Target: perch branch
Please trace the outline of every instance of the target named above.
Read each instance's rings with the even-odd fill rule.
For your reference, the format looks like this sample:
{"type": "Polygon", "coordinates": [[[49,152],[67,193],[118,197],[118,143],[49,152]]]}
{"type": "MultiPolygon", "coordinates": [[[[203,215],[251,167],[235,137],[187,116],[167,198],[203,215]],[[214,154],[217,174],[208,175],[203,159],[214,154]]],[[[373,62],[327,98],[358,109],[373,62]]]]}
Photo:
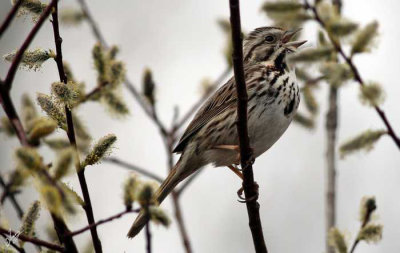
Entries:
{"type": "MultiPolygon", "coordinates": [[[[70,143],[73,147],[75,151],[76,161],[76,168],[80,185],[85,202],[84,207],[88,222],[90,224],[94,223],[94,217],[89,192],[84,173],[84,168],[81,168],[78,154],[73,121],[72,116],[72,112],[66,104],[65,109],[67,124],[67,133],[70,143]]],[[[62,54],[62,39],[59,32],[58,11],[58,7],[56,3],[52,15],[53,20],[52,21],[54,34],[54,38],[56,47],[56,56],[55,60],[57,64],[60,80],[66,84],[67,84],[67,77],[64,70],[62,54]]],[[[90,228],[93,243],[96,253],[102,252],[101,242],[97,232],[96,227],[90,228]]]]}
{"type": "Polygon", "coordinates": [[[258,197],[258,187],[254,181],[254,178],[251,159],[252,159],[252,152],[250,147],[247,123],[247,106],[248,98],[243,65],[243,56],[240,13],[239,0],[230,0],[230,19],[232,35],[233,49],[233,64],[237,95],[238,98],[237,107],[238,118],[237,123],[237,129],[239,138],[241,161],[241,166],[243,170],[243,174],[244,178],[243,183],[243,187],[246,199],[248,199],[246,203],[249,220],[249,224],[253,239],[254,246],[257,253],[263,253],[267,252],[267,248],[264,239],[259,211],[260,206],[257,201],[258,197]]]}

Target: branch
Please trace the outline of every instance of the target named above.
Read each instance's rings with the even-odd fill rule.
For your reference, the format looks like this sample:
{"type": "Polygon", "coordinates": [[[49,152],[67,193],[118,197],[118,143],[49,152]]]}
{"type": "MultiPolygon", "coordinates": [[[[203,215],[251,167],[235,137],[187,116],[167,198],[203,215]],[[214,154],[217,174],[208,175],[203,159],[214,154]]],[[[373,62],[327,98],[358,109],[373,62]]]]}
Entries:
{"type": "Polygon", "coordinates": [[[14,5],[13,7],[8,14],[6,18],[0,27],[0,39],[5,31],[9,26],[11,22],[15,16],[19,8],[23,1],[24,0],[18,0],[14,5]]]}
{"type": "Polygon", "coordinates": [[[50,14],[54,6],[57,4],[58,0],[52,0],[48,5],[41,15],[39,19],[18,51],[14,58],[6,78],[4,82],[4,84],[8,90],[10,90],[12,86],[12,84],[15,74],[22,59],[24,53],[29,46],[32,41],[44,22],[50,14]]]}
{"type": "Polygon", "coordinates": [[[105,158],[101,161],[112,163],[130,170],[132,170],[139,173],[140,174],[146,176],[159,182],[162,183],[164,179],[161,177],[145,169],[141,168],[137,166],[126,162],[117,158],[110,157],[112,158],[105,158]]]}
{"type": "MultiPolygon", "coordinates": [[[[364,81],[360,74],[358,69],[353,62],[352,57],[346,55],[343,49],[336,39],[332,38],[328,33],[329,40],[334,47],[335,51],[341,55],[341,56],[349,66],[354,76],[354,79],[362,86],[366,85],[364,81]]],[[[387,129],[388,134],[392,139],[396,145],[400,150],[400,138],[396,134],[393,128],[384,111],[378,106],[374,106],[375,111],[376,111],[383,122],[387,129]]],[[[314,19],[318,22],[323,29],[327,30],[327,27],[325,23],[321,18],[316,8],[308,3],[308,0],[304,0],[304,9],[310,9],[314,15],[314,19]]]]}
{"type": "Polygon", "coordinates": [[[1,204],[3,204],[3,202],[7,196],[9,197],[11,202],[15,209],[19,218],[21,219],[22,218],[24,213],[21,207],[17,201],[15,197],[13,192],[10,192],[9,187],[4,181],[1,175],[0,176],[0,184],[3,188],[4,190],[1,200],[2,200],[1,204]]]}
{"type": "Polygon", "coordinates": [[[140,209],[128,209],[126,210],[121,212],[108,218],[100,220],[85,227],[81,229],[65,234],[65,237],[73,237],[86,231],[96,227],[102,224],[108,223],[109,222],[115,219],[117,219],[129,213],[136,213],[140,211],[140,209]]]}
{"type": "MultiPolygon", "coordinates": [[[[90,197],[84,173],[85,169],[80,166],[79,158],[76,141],[73,122],[72,116],[72,112],[66,104],[65,108],[67,124],[67,133],[70,143],[73,147],[75,151],[76,161],[76,168],[80,185],[85,203],[84,208],[87,218],[89,224],[94,223],[94,217],[90,197]]],[[[55,60],[57,64],[60,80],[66,84],[68,80],[64,70],[61,45],[62,43],[62,39],[59,32],[58,13],[58,7],[59,6],[55,5],[52,15],[53,20],[52,20],[54,36],[56,48],[56,56],[55,60]]],[[[94,248],[97,253],[102,251],[101,243],[97,233],[96,227],[90,228],[92,237],[94,248]]]]}
{"type": "Polygon", "coordinates": [[[49,249],[55,250],[60,252],[64,252],[65,249],[62,247],[58,245],[45,241],[35,238],[27,236],[24,235],[19,232],[12,231],[11,229],[7,229],[0,227],[0,233],[3,235],[11,237],[10,240],[11,240],[14,238],[16,238],[23,241],[32,243],[32,244],[45,247],[49,249]]]}
{"type": "Polygon", "coordinates": [[[251,159],[252,159],[252,152],[250,147],[247,123],[247,104],[248,98],[243,65],[243,53],[241,29],[240,12],[239,0],[230,0],[230,19],[232,35],[233,49],[233,64],[237,95],[238,98],[237,109],[238,118],[237,123],[237,128],[240,146],[241,164],[244,178],[243,181],[243,187],[246,199],[247,199],[246,204],[248,213],[250,230],[251,230],[256,253],[267,253],[267,248],[264,239],[259,211],[260,206],[257,201],[258,197],[258,187],[254,181],[254,178],[251,159]]]}
{"type": "Polygon", "coordinates": [[[147,253],[151,253],[152,252],[151,239],[152,237],[150,229],[150,214],[148,204],[145,208],[145,212],[147,216],[147,222],[145,228],[146,243],[146,247],[147,253]]]}

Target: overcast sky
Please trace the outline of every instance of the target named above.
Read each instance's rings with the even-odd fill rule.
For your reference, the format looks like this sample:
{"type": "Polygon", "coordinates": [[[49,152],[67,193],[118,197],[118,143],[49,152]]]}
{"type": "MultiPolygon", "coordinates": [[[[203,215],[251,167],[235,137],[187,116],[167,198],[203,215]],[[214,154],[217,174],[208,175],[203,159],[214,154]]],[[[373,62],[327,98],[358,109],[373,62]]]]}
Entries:
{"type": "MultiPolygon", "coordinates": [[[[127,0],[113,1],[95,0],[87,1],[108,42],[120,46],[122,59],[126,64],[129,78],[139,87],[143,71],[147,67],[152,68],[157,86],[157,106],[161,119],[169,124],[176,104],[184,113],[200,95],[200,82],[205,76],[214,79],[226,68],[222,53],[225,37],[216,24],[216,19],[228,17],[228,1],[202,0],[137,1],[127,0]]],[[[311,132],[293,124],[275,145],[255,162],[255,177],[260,186],[261,216],[267,245],[271,252],[324,252],[324,230],[325,143],[324,118],[326,111],[327,90],[324,84],[317,94],[321,105],[317,128],[311,132]]],[[[400,189],[400,153],[389,137],[384,137],[370,153],[360,153],[338,161],[338,227],[346,232],[349,242],[352,242],[359,226],[358,218],[359,202],[364,195],[376,195],[378,207],[378,221],[384,224],[383,240],[377,245],[360,244],[357,252],[398,252],[400,248],[400,204],[398,196],[400,189]]],[[[208,168],[195,181],[182,197],[183,212],[194,252],[252,252],[253,248],[245,205],[237,202],[236,190],[241,186],[236,176],[225,168],[208,168]]],[[[380,24],[380,37],[373,53],[357,57],[355,61],[365,79],[381,82],[386,92],[386,100],[383,106],[395,129],[400,133],[400,86],[397,79],[400,63],[398,44],[400,37],[399,23],[400,3],[394,0],[346,0],[343,11],[344,15],[363,24],[376,19],[380,24]]],[[[100,104],[88,103],[78,111],[95,140],[109,133],[117,134],[118,140],[113,155],[149,169],[162,176],[166,176],[166,156],[158,131],[127,92],[123,95],[131,108],[131,115],[125,120],[111,119],[100,104]]],[[[87,178],[96,219],[104,218],[123,210],[122,183],[129,173],[124,169],[106,163],[87,168],[87,178]]],[[[369,128],[382,128],[383,124],[374,111],[359,103],[357,83],[350,83],[340,90],[340,116],[338,137],[341,142],[369,128]]],[[[95,42],[87,24],[77,28],[61,27],[64,58],[71,63],[75,76],[92,88],[95,83],[96,77],[91,58],[91,49],[95,42]]],[[[105,252],[144,252],[144,238],[142,234],[133,240],[127,240],[125,236],[135,215],[129,215],[98,228],[105,252]]],[[[49,60],[39,72],[19,70],[15,79],[12,95],[18,105],[22,93],[27,92],[33,97],[38,92],[49,93],[49,85],[58,78],[55,64],[49,60]]],[[[175,221],[170,229],[152,226],[154,252],[184,252],[175,221]]],[[[0,41],[0,56],[19,47],[32,25],[29,19],[20,19],[11,26],[0,41]]],[[[259,9],[263,1],[242,1],[242,29],[248,31],[271,23],[259,9]]],[[[0,157],[2,173],[13,168],[12,151],[19,145],[17,141],[0,136],[0,157]]],[[[54,48],[50,23],[46,22],[31,47],[54,48]]],[[[308,47],[315,46],[315,25],[306,25],[303,38],[309,40],[308,47]]],[[[68,219],[71,229],[77,229],[87,224],[83,211],[79,218],[68,219]]],[[[20,226],[8,203],[5,211],[13,229],[20,226]]],[[[0,2],[0,20],[4,18],[10,6],[9,0],[0,2]]],[[[25,209],[35,198],[27,192],[21,200],[25,209]]],[[[66,180],[80,193],[76,176],[72,175],[66,180]]],[[[89,238],[89,232],[76,238],[81,248],[89,238]]],[[[162,206],[173,216],[173,209],[168,198],[162,206]]],[[[9,64],[1,61],[0,76],[4,77],[9,64]]],[[[62,6],[75,6],[75,0],[62,1],[62,6]]],[[[43,209],[41,223],[46,224],[48,215],[43,209]]],[[[42,153],[50,159],[51,152],[43,148],[42,153]]],[[[0,117],[5,115],[0,109],[0,117]]]]}

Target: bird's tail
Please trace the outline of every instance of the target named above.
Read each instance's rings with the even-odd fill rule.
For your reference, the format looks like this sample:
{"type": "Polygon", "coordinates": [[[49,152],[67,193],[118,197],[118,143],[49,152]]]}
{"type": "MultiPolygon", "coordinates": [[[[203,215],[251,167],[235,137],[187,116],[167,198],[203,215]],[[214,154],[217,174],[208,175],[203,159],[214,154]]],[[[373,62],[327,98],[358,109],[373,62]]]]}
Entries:
{"type": "MultiPolygon", "coordinates": [[[[175,186],[185,178],[186,177],[177,171],[183,171],[178,167],[182,164],[178,161],[177,163],[171,171],[168,176],[163,182],[157,190],[154,195],[154,199],[156,200],[156,203],[161,204],[161,203],[175,187],[175,186]]],[[[143,228],[146,224],[149,218],[145,215],[144,210],[141,210],[130,229],[127,235],[128,238],[132,238],[136,236],[143,228]]]]}

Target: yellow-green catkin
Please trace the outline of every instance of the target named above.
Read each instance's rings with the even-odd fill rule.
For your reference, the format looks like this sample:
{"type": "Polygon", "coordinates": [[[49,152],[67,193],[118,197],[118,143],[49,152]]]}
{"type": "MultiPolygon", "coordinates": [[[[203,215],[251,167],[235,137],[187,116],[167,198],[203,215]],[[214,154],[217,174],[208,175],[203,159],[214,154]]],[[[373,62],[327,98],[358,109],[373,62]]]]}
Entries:
{"type": "Polygon", "coordinates": [[[299,10],[303,7],[302,4],[299,3],[295,1],[277,1],[275,2],[266,2],[262,7],[263,10],[267,12],[290,12],[299,10]]]}
{"type": "Polygon", "coordinates": [[[37,140],[39,139],[47,136],[54,132],[57,127],[57,122],[47,117],[40,117],[35,119],[32,123],[31,130],[30,128],[29,135],[29,139],[32,140],[37,140]]]}
{"type": "Polygon", "coordinates": [[[368,197],[366,196],[362,198],[360,204],[360,214],[359,218],[361,223],[367,223],[371,217],[371,213],[375,211],[377,207],[375,197],[371,196],[368,197]]]}
{"type": "Polygon", "coordinates": [[[37,171],[41,169],[42,167],[42,159],[36,149],[29,147],[21,147],[16,150],[15,155],[18,162],[24,168],[30,171],[37,171]]]}
{"type": "Polygon", "coordinates": [[[313,118],[305,115],[299,112],[297,112],[293,119],[295,123],[297,123],[304,127],[309,129],[313,129],[315,127],[315,123],[313,118]]]}
{"type": "Polygon", "coordinates": [[[9,180],[9,188],[11,192],[17,191],[20,187],[24,185],[25,182],[29,175],[29,173],[20,166],[16,166],[18,167],[11,173],[9,180]]]}
{"type": "Polygon", "coordinates": [[[320,70],[321,74],[322,73],[329,84],[335,87],[339,87],[352,78],[353,78],[353,74],[351,70],[347,64],[342,64],[335,61],[328,61],[330,62],[325,62],[321,65],[320,70]]]}
{"type": "Polygon", "coordinates": [[[54,82],[51,86],[51,92],[62,104],[66,105],[70,108],[71,108],[77,103],[79,98],[80,98],[79,92],[79,88],[77,84],[71,81],[67,81],[69,82],[66,84],[62,82],[54,82]]]}
{"type": "MultiPolygon", "coordinates": [[[[49,59],[55,57],[55,53],[50,50],[38,49],[34,49],[36,50],[26,50],[23,56],[21,61],[21,65],[27,68],[35,71],[40,69],[43,63],[49,59]]],[[[6,61],[12,62],[13,61],[15,57],[17,52],[13,52],[3,56],[6,61]]]]}
{"type": "Polygon", "coordinates": [[[85,203],[83,199],[69,186],[63,182],[60,182],[61,187],[62,189],[70,199],[72,202],[76,203],[81,206],[85,206],[85,203]]]}
{"type": "Polygon", "coordinates": [[[51,96],[42,93],[38,93],[37,97],[37,101],[42,110],[51,118],[56,121],[61,128],[66,129],[66,121],[65,114],[58,104],[54,102],[51,96]]]}
{"type": "Polygon", "coordinates": [[[328,29],[329,33],[339,37],[342,37],[347,36],[351,34],[357,30],[358,26],[359,25],[355,23],[344,19],[339,18],[331,21],[328,25],[328,29]]]}
{"type": "Polygon", "coordinates": [[[312,87],[309,86],[311,85],[306,85],[303,89],[303,95],[305,103],[306,106],[309,112],[314,115],[315,114],[318,112],[318,104],[313,92],[312,87]]]}
{"type": "MultiPolygon", "coordinates": [[[[34,235],[34,230],[36,221],[39,217],[40,207],[40,202],[38,201],[33,202],[28,210],[24,215],[22,219],[22,225],[19,231],[24,235],[27,236],[32,237],[30,236],[34,235]]],[[[20,240],[20,245],[22,246],[24,242],[20,240]]]]}
{"type": "Polygon", "coordinates": [[[361,240],[365,241],[369,243],[375,243],[381,240],[382,238],[382,236],[383,226],[379,224],[367,224],[365,227],[361,228],[361,229],[358,235],[358,239],[361,240]]]}
{"type": "MultiPolygon", "coordinates": [[[[22,3],[18,11],[18,15],[25,15],[29,14],[32,15],[32,21],[35,22],[36,22],[41,14],[47,6],[47,5],[38,0],[22,0],[22,3]]],[[[16,0],[11,0],[12,4],[14,4],[18,1],[16,0]]]]}
{"type": "Polygon", "coordinates": [[[125,182],[124,185],[123,190],[124,194],[123,197],[124,199],[124,203],[127,209],[131,209],[132,208],[132,204],[135,200],[136,195],[137,193],[136,192],[139,184],[137,175],[132,173],[125,182]]]}
{"type": "Polygon", "coordinates": [[[151,220],[156,224],[160,224],[166,227],[168,227],[170,224],[171,223],[170,219],[163,209],[157,206],[151,206],[150,208],[149,206],[149,211],[151,220]]]}
{"type": "Polygon", "coordinates": [[[384,130],[368,130],[341,145],[340,150],[341,156],[343,157],[349,154],[353,153],[357,151],[364,150],[368,151],[372,149],[373,145],[384,135],[388,133],[384,130]]]}
{"type": "Polygon", "coordinates": [[[295,1],[277,1],[273,2],[268,1],[262,6],[262,10],[266,13],[269,18],[274,21],[275,25],[287,29],[291,28],[298,27],[305,21],[310,19],[312,17],[305,12],[300,3],[295,1]]]}
{"type": "Polygon", "coordinates": [[[69,8],[61,10],[59,17],[60,15],[60,22],[65,25],[74,26],[81,24],[86,18],[86,16],[84,12],[82,12],[82,10],[74,8],[69,8]]]}
{"type": "Polygon", "coordinates": [[[1,126],[0,130],[6,134],[8,136],[13,136],[15,135],[15,131],[8,118],[9,117],[3,116],[0,120],[1,126]]]}
{"type": "Polygon", "coordinates": [[[38,116],[37,111],[35,107],[34,103],[31,99],[27,94],[23,94],[22,97],[22,121],[25,126],[25,127],[28,132],[31,130],[32,126],[32,124],[34,121],[38,116]]]}
{"type": "Polygon", "coordinates": [[[367,52],[370,51],[372,45],[374,41],[378,34],[378,26],[379,26],[377,21],[373,21],[373,22],[364,27],[364,28],[357,33],[353,42],[351,52],[352,55],[359,53],[367,52]]]}
{"type": "Polygon", "coordinates": [[[317,48],[311,48],[303,50],[300,52],[294,55],[289,58],[291,62],[315,62],[320,61],[326,59],[331,56],[332,50],[330,47],[319,47],[317,48]]]}
{"type": "Polygon", "coordinates": [[[153,79],[151,70],[148,68],[146,68],[144,72],[142,85],[143,87],[143,94],[144,96],[153,107],[155,103],[155,98],[154,94],[155,88],[155,84],[153,79]]]}
{"type": "Polygon", "coordinates": [[[48,147],[56,151],[59,151],[64,149],[70,147],[70,143],[67,139],[61,138],[55,138],[53,139],[45,139],[44,142],[48,147]]]}
{"type": "Polygon", "coordinates": [[[148,206],[152,204],[156,204],[154,202],[153,196],[157,188],[157,184],[154,182],[146,182],[142,184],[141,183],[140,188],[137,192],[137,200],[141,206],[148,206]]]}
{"type": "Polygon", "coordinates": [[[125,103],[121,96],[122,95],[117,94],[118,90],[114,91],[109,90],[111,91],[106,91],[102,93],[101,101],[106,105],[107,109],[112,116],[122,117],[128,115],[129,111],[128,107],[125,103]]]}
{"type": "Polygon", "coordinates": [[[55,180],[58,180],[66,176],[73,164],[74,160],[74,152],[72,148],[67,148],[58,153],[58,154],[56,163],[55,163],[53,176],[55,180]]]}
{"type": "Polygon", "coordinates": [[[381,86],[377,83],[367,83],[369,84],[362,85],[360,88],[360,93],[359,97],[362,103],[373,107],[378,106],[384,101],[385,95],[383,90],[381,86]]]}
{"type": "Polygon", "coordinates": [[[59,216],[61,215],[62,205],[62,198],[59,191],[53,186],[44,184],[40,186],[39,191],[41,195],[43,201],[50,212],[59,216]]]}
{"type": "Polygon", "coordinates": [[[347,244],[345,239],[342,233],[336,228],[331,228],[328,235],[328,242],[330,246],[334,247],[337,252],[340,253],[347,253],[347,244]]]}
{"type": "Polygon", "coordinates": [[[74,114],[73,115],[73,119],[75,131],[76,134],[79,139],[79,141],[87,142],[91,141],[91,137],[86,128],[85,124],[81,121],[80,117],[78,117],[76,113],[74,114]]]}
{"type": "Polygon", "coordinates": [[[107,60],[105,56],[104,48],[103,47],[100,43],[96,43],[92,50],[92,55],[94,62],[95,69],[97,70],[98,74],[98,83],[101,84],[107,82],[107,72],[106,74],[107,68],[107,60]]]}
{"type": "Polygon", "coordinates": [[[121,61],[117,61],[113,60],[110,63],[110,69],[108,78],[110,83],[114,86],[114,87],[119,85],[125,80],[125,76],[126,72],[125,66],[121,61]]]}
{"type": "Polygon", "coordinates": [[[98,163],[103,157],[109,153],[113,145],[117,139],[115,135],[111,134],[110,134],[103,137],[95,144],[90,152],[86,157],[82,165],[82,167],[84,167],[88,165],[92,165],[98,163]]]}

